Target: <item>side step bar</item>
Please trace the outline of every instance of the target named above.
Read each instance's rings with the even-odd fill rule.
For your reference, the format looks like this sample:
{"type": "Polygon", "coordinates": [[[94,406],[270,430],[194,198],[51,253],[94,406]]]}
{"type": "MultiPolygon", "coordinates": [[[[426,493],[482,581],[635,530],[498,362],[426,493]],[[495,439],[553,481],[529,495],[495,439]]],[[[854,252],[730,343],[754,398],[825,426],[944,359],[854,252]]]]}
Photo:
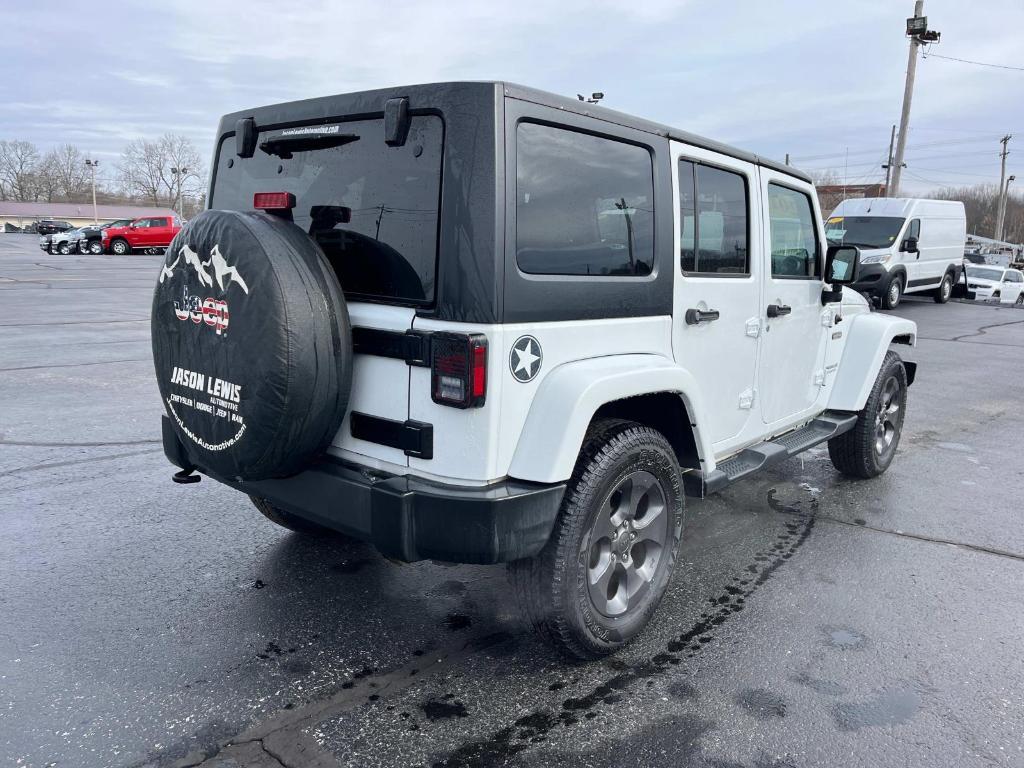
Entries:
{"type": "Polygon", "coordinates": [[[719,491],[735,481],[781,462],[814,446],[827,441],[852,429],[857,422],[857,414],[838,412],[826,412],[802,427],[772,439],[747,448],[722,462],[703,479],[696,471],[683,476],[686,495],[701,497],[719,491]]]}

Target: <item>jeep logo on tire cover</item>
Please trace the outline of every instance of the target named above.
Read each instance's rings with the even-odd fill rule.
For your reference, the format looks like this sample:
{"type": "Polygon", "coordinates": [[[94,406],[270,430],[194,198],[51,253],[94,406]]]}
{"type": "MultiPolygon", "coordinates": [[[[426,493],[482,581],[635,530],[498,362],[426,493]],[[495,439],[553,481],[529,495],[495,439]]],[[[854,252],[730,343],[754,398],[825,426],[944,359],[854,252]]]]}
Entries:
{"type": "Polygon", "coordinates": [[[541,368],[543,357],[541,346],[535,337],[529,335],[525,335],[518,338],[511,348],[509,363],[512,375],[518,382],[525,383],[534,379],[541,368]]]}

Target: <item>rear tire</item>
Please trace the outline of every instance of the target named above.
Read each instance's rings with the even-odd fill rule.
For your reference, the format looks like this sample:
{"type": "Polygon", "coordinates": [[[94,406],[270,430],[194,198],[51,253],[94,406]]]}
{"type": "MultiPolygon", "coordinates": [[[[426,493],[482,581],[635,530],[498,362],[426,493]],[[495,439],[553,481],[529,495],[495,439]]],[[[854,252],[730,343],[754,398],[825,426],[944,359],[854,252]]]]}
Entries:
{"type": "Polygon", "coordinates": [[[952,294],[953,284],[953,277],[948,272],[943,278],[939,288],[935,292],[933,296],[934,301],[939,304],[944,304],[948,302],[952,294]]]}
{"type": "Polygon", "coordinates": [[[291,531],[305,535],[326,538],[348,539],[352,538],[331,529],[317,524],[275,506],[266,499],[251,495],[249,497],[255,507],[268,519],[278,525],[291,531]]]}
{"type": "Polygon", "coordinates": [[[907,399],[907,374],[901,359],[895,352],[887,351],[873,387],[853,429],[828,441],[829,454],[835,468],[845,475],[865,479],[880,475],[887,469],[895,455],[902,431],[907,399]]]}
{"type": "Polygon", "coordinates": [[[88,244],[88,253],[95,255],[102,255],[103,249],[102,242],[98,240],[94,240],[88,244]]]}
{"type": "Polygon", "coordinates": [[[618,420],[598,420],[588,431],[549,542],[535,558],[516,561],[509,565],[510,577],[523,612],[544,640],[566,654],[581,659],[594,659],[614,652],[639,634],[653,615],[671,579],[682,533],[684,508],[680,472],[673,449],[661,433],[636,423],[618,420]]]}
{"type": "Polygon", "coordinates": [[[898,307],[903,295],[903,280],[900,274],[894,274],[887,285],[885,291],[879,296],[879,304],[881,309],[892,310],[898,307]]]}
{"type": "Polygon", "coordinates": [[[125,239],[117,238],[110,244],[111,252],[116,255],[128,255],[133,251],[130,245],[125,239]]]}

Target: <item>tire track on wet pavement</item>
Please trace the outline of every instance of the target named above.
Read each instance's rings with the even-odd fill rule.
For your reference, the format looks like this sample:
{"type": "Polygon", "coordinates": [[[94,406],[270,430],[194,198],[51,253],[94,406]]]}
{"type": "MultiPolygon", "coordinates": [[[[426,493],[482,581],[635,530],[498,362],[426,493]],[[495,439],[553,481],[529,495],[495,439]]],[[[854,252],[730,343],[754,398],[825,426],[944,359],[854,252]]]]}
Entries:
{"type": "Polygon", "coordinates": [[[549,708],[537,708],[484,738],[468,741],[447,754],[432,758],[432,768],[485,768],[508,761],[533,746],[546,740],[549,733],[558,728],[567,729],[597,716],[600,708],[620,701],[624,692],[651,678],[667,673],[686,659],[695,657],[714,640],[713,631],[745,608],[746,603],[804,544],[815,527],[818,504],[812,497],[809,511],[801,509],[798,504],[788,505],[774,500],[774,488],[769,495],[771,510],[798,516],[798,520],[784,523],[784,530],[776,536],[774,542],[756,551],[752,562],[717,595],[708,598],[708,606],[693,625],[669,641],[664,650],[645,662],[623,668],[581,696],[567,698],[557,712],[549,708]]]}
{"type": "MultiPolygon", "coordinates": [[[[615,673],[580,695],[566,698],[559,709],[539,707],[484,737],[466,742],[447,753],[430,758],[433,768],[483,768],[506,761],[544,741],[554,729],[567,729],[598,716],[598,710],[617,703],[626,691],[658,676],[667,674],[714,642],[714,631],[734,615],[743,611],[746,603],[799,550],[814,529],[817,500],[810,498],[808,510],[801,501],[787,507],[770,496],[769,510],[788,512],[792,519],[782,518],[782,530],[753,554],[751,560],[720,593],[708,598],[706,607],[695,623],[668,641],[662,650],[646,661],[631,666],[613,657],[603,663],[615,673]]],[[[339,761],[310,733],[318,724],[339,717],[363,704],[393,697],[435,675],[451,672],[461,661],[513,640],[507,632],[498,632],[451,646],[417,652],[408,663],[386,672],[368,668],[354,674],[330,695],[297,707],[286,706],[275,715],[250,726],[231,737],[197,749],[171,763],[176,768],[215,768],[226,764],[247,768],[259,768],[269,765],[299,768],[337,766],[339,761]]],[[[148,759],[162,765],[172,755],[149,755],[148,759]]]]}
{"type": "MultiPolygon", "coordinates": [[[[176,768],[222,768],[226,765],[236,765],[240,768],[257,768],[265,764],[251,757],[253,743],[285,768],[314,768],[318,766],[338,766],[337,760],[320,746],[305,730],[364,703],[398,693],[437,673],[448,671],[462,659],[506,642],[511,636],[503,631],[469,639],[460,645],[415,652],[411,661],[391,671],[379,673],[376,668],[366,668],[354,674],[331,695],[294,708],[288,707],[211,748],[196,750],[172,764],[176,768]]],[[[151,755],[139,768],[150,765],[153,760],[160,762],[158,755],[151,755]]]]}

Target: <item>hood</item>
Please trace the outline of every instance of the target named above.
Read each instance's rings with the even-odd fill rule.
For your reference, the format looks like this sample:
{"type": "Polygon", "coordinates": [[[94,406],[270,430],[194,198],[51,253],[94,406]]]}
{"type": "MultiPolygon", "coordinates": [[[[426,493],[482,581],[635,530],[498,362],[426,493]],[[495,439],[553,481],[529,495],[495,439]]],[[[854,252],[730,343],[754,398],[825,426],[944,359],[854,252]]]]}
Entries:
{"type": "Polygon", "coordinates": [[[862,294],[851,288],[844,286],[842,290],[841,308],[843,316],[849,316],[871,312],[871,306],[862,294]]]}

